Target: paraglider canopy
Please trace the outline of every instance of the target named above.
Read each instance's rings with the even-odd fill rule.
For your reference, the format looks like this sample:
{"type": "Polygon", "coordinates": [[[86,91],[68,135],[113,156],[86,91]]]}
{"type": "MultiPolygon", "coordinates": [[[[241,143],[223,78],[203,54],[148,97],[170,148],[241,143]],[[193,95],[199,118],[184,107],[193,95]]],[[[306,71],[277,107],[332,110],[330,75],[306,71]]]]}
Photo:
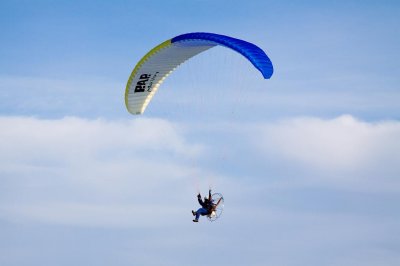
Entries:
{"type": "Polygon", "coordinates": [[[177,36],[160,44],[151,50],[137,63],[128,80],[125,93],[125,101],[128,111],[133,114],[142,114],[163,81],[175,68],[187,60],[196,55],[218,45],[229,48],[239,53],[249,60],[255,68],[259,70],[265,79],[269,79],[273,73],[273,66],[269,58],[263,50],[257,46],[249,42],[223,35],[211,33],[198,32],[196,33],[189,33],[177,36]]]}

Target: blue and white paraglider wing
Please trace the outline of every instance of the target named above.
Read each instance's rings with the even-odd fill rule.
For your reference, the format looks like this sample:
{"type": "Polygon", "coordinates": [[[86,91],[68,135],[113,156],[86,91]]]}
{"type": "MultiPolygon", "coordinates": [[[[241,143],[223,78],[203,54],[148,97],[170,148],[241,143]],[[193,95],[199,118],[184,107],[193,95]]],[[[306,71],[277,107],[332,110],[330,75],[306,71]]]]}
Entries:
{"type": "Polygon", "coordinates": [[[151,50],[137,63],[128,80],[125,93],[125,103],[129,112],[133,114],[142,114],[161,84],[170,73],[181,64],[192,57],[209,49],[218,45],[227,47],[239,53],[249,60],[261,73],[265,79],[269,79],[273,73],[273,66],[269,58],[262,49],[251,43],[238,39],[218,34],[198,32],[200,33],[190,33],[177,36],[160,44],[151,50]]]}

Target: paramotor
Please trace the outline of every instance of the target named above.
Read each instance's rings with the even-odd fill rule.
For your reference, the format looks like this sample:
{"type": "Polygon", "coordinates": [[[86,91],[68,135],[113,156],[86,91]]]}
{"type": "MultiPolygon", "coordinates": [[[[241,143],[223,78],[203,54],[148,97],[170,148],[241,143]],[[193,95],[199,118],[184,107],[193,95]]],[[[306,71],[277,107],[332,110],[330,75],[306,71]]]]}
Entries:
{"type": "Polygon", "coordinates": [[[215,193],[213,194],[212,195],[212,201],[213,209],[211,213],[212,214],[207,215],[208,220],[212,222],[217,220],[222,214],[224,207],[224,199],[222,194],[220,193],[215,193]]]}

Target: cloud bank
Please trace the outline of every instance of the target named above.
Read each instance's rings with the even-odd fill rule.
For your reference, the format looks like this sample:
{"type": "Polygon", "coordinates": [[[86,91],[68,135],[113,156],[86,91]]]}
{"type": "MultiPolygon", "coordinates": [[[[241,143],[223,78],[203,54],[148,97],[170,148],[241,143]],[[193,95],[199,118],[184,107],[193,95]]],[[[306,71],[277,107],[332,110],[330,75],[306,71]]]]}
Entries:
{"type": "MultiPolygon", "coordinates": [[[[231,195],[258,192],[260,197],[269,189],[291,189],[296,186],[333,187],[346,190],[361,190],[371,193],[396,192],[400,190],[399,176],[400,170],[396,160],[400,157],[400,123],[396,121],[366,122],[346,115],[328,120],[309,117],[296,118],[267,124],[237,125],[213,127],[198,125],[192,129],[189,125],[176,124],[160,119],[141,118],[130,120],[111,121],[99,119],[91,120],[74,117],[51,120],[40,119],[32,117],[0,117],[0,176],[2,183],[0,203],[3,218],[18,221],[29,219],[40,222],[94,226],[140,226],[160,219],[168,213],[174,213],[178,216],[193,206],[186,200],[192,197],[198,185],[206,187],[205,181],[194,177],[210,175],[231,195]],[[255,169],[244,161],[240,165],[245,173],[238,172],[235,166],[227,169],[214,168],[215,164],[222,166],[232,160],[239,162],[244,155],[253,163],[258,161],[261,165],[255,169]],[[235,143],[227,148],[222,140],[228,136],[235,143]],[[192,142],[193,135],[203,135],[202,141],[192,142]],[[139,223],[131,222],[141,216],[147,217],[139,223]],[[172,206],[166,205],[165,200],[177,202],[172,206]],[[259,175],[267,176],[261,180],[253,179],[259,175]],[[221,157],[221,150],[225,150],[225,155],[221,157]],[[286,173],[291,168],[291,174],[286,173]]],[[[172,223],[177,223],[179,219],[171,219],[172,223]]]]}
{"type": "Polygon", "coordinates": [[[321,172],[312,180],[320,183],[329,179],[329,184],[333,183],[347,185],[351,188],[371,186],[368,188],[372,190],[379,188],[398,191],[400,187],[398,178],[400,171],[398,164],[398,158],[400,158],[400,123],[396,121],[367,122],[359,120],[349,115],[344,115],[333,119],[325,120],[319,118],[305,117],[290,119],[271,124],[267,124],[259,127],[260,138],[257,142],[258,149],[265,155],[273,160],[284,160],[290,165],[316,173],[321,172]]]}

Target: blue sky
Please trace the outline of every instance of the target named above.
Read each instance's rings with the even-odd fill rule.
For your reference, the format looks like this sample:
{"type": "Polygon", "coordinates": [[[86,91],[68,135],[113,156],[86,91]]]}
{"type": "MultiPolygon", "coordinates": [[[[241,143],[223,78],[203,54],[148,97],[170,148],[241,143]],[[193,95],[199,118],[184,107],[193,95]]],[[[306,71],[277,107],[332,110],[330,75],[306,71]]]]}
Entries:
{"type": "Polygon", "coordinates": [[[0,1],[0,165],[0,265],[203,265],[208,262],[224,265],[400,265],[399,210],[400,106],[400,52],[400,4],[395,1],[204,1],[0,1]],[[144,114],[139,117],[130,115],[124,107],[124,94],[126,82],[136,62],[151,48],[179,34],[198,31],[219,33],[253,42],[266,51],[274,64],[275,74],[267,81],[242,57],[225,48],[214,48],[179,67],[164,83],[144,114]],[[213,224],[204,219],[198,224],[192,224],[190,210],[197,208],[195,195],[199,190],[205,194],[209,186],[225,195],[226,207],[221,219],[213,224]]]}

